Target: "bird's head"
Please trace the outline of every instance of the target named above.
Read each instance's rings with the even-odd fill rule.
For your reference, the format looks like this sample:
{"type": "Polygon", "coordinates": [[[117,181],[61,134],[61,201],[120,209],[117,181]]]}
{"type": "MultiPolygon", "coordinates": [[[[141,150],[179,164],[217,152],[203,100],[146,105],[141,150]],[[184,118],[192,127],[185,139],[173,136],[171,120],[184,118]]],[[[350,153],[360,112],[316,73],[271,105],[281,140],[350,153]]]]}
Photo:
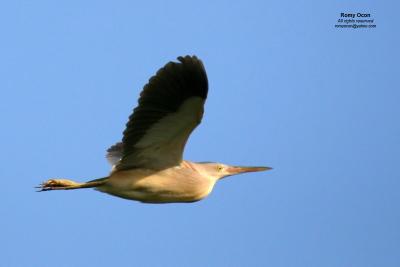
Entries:
{"type": "Polygon", "coordinates": [[[202,170],[205,174],[214,178],[217,180],[225,177],[239,174],[243,173],[252,172],[265,171],[273,169],[270,167],[261,167],[239,166],[233,166],[220,163],[208,162],[203,162],[205,163],[201,163],[201,168],[202,170]]]}

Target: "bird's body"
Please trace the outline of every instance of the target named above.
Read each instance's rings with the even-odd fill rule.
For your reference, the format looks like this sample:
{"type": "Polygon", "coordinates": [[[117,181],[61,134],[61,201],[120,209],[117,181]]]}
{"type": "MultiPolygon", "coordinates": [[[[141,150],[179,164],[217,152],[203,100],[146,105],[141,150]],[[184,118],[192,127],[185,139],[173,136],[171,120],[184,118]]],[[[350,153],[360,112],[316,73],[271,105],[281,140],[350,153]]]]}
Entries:
{"type": "Polygon", "coordinates": [[[183,161],[181,165],[168,168],[158,171],[140,168],[116,172],[111,174],[105,183],[97,188],[100,191],[123,198],[135,200],[148,203],[192,202],[197,201],[207,196],[211,191],[216,181],[216,178],[202,175],[192,162],[183,161]]]}
{"type": "Polygon", "coordinates": [[[269,170],[269,167],[238,167],[217,163],[206,162],[198,163],[187,161],[182,159],[184,147],[192,131],[201,122],[208,91],[208,83],[206,73],[202,62],[195,56],[178,57],[179,63],[169,62],[166,66],[158,71],[144,88],[140,96],[138,105],[129,119],[122,141],[114,145],[108,149],[107,158],[112,165],[112,170],[109,176],[84,183],[79,183],[65,179],[51,179],[41,184],[40,191],[57,190],[66,190],[84,188],[94,188],[105,193],[127,199],[150,203],[195,202],[209,195],[217,181],[224,177],[245,172],[269,170]]]}

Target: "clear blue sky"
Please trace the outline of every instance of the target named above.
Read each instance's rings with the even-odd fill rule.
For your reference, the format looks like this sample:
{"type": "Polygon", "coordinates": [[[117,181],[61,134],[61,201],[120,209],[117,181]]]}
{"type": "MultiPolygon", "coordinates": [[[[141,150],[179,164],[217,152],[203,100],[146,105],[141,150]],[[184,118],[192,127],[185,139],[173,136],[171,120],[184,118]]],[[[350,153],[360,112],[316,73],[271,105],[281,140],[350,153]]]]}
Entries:
{"type": "Polygon", "coordinates": [[[343,267],[400,266],[400,140],[399,3],[394,1],[214,1],[207,4],[193,1],[150,1],[140,4],[129,1],[7,1],[0,5],[0,91],[1,147],[0,266],[306,266],[343,267]],[[193,133],[185,153],[185,158],[196,161],[216,161],[233,164],[273,166],[273,171],[231,177],[221,181],[207,199],[193,204],[150,205],[116,198],[91,190],[37,193],[32,188],[49,177],[65,177],[81,181],[106,176],[110,168],[104,158],[106,148],[121,139],[123,129],[144,83],[165,63],[185,54],[195,54],[203,60],[208,73],[210,88],[203,124],[193,133]],[[368,12],[375,19],[376,29],[334,29],[341,12],[368,12]]]}

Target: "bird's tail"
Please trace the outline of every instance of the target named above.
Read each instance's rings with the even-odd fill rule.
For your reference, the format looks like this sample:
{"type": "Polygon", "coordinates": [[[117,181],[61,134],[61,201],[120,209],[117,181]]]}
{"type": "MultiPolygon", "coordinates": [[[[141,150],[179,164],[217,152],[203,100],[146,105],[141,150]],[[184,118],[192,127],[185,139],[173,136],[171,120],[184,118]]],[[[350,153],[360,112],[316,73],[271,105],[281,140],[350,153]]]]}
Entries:
{"type": "Polygon", "coordinates": [[[76,189],[89,188],[98,187],[102,185],[107,181],[109,177],[103,177],[105,178],[101,178],[93,180],[83,183],[79,183],[71,180],[65,179],[50,179],[44,182],[35,188],[38,188],[38,192],[44,191],[57,190],[69,190],[76,189]]]}

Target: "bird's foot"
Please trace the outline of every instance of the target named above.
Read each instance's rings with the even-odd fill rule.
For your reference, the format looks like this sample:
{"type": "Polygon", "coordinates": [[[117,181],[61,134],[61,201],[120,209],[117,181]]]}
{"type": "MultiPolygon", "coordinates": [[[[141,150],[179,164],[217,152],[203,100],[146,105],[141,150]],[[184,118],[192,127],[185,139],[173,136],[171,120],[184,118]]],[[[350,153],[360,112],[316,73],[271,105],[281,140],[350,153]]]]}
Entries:
{"type": "Polygon", "coordinates": [[[38,188],[38,192],[54,190],[64,190],[76,188],[76,186],[79,186],[80,184],[70,180],[64,179],[50,179],[46,181],[34,188],[38,188]]]}

